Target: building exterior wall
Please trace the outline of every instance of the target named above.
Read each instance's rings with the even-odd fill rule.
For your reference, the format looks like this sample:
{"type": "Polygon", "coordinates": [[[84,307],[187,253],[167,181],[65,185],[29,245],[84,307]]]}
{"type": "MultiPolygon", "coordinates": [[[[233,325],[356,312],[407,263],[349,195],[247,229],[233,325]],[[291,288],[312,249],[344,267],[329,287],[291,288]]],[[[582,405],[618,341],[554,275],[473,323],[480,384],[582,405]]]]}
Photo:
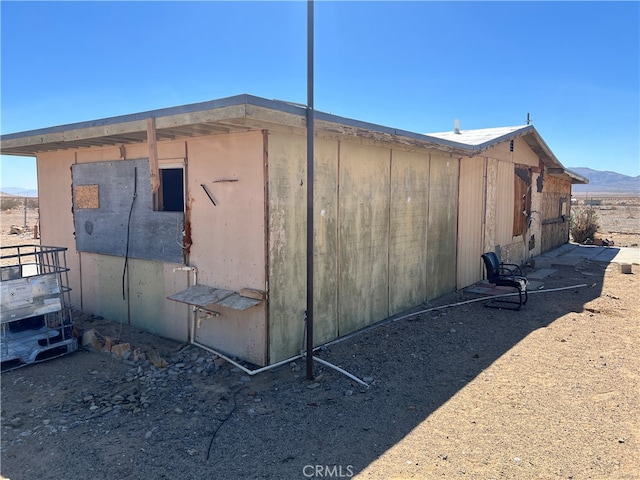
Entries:
{"type": "MultiPolygon", "coordinates": [[[[315,144],[314,211],[314,342],[321,344],[455,289],[455,266],[458,177],[458,158],[425,150],[398,149],[390,145],[356,139],[318,135],[315,144]]],[[[303,338],[306,301],[306,140],[305,136],[276,132],[269,132],[269,342],[270,364],[299,353],[303,338]]]]}
{"type": "Polygon", "coordinates": [[[483,278],[485,269],[480,257],[484,252],[498,250],[502,261],[521,265],[532,257],[566,242],[568,237],[561,227],[550,225],[558,221],[558,203],[561,196],[570,195],[571,184],[540,173],[544,168],[539,159],[524,140],[516,138],[512,152],[508,141],[486,150],[483,157],[461,158],[459,200],[457,270],[457,289],[465,288],[483,278]],[[519,214],[515,187],[516,169],[528,171],[529,181],[527,191],[531,199],[530,216],[525,220],[528,226],[523,234],[515,234],[514,229],[515,216],[519,214]],[[542,191],[539,179],[542,174],[544,181],[542,191]]]}
{"type": "MultiPolygon", "coordinates": [[[[441,152],[322,132],[316,136],[315,155],[314,236],[314,339],[317,346],[481,279],[484,271],[479,255],[499,247],[503,261],[518,263],[567,241],[568,223],[558,212],[566,196],[567,220],[571,183],[543,174],[543,191],[536,190],[540,161],[524,141],[516,138],[513,153],[507,141],[488,150],[481,157],[459,158],[441,152]],[[514,235],[514,177],[517,168],[529,169],[532,186],[531,210],[540,213],[540,221],[532,221],[525,235],[514,235]]],[[[176,241],[184,241],[186,266],[196,268],[198,284],[238,291],[246,287],[267,292],[268,300],[244,311],[216,307],[219,316],[203,317],[191,335],[200,343],[259,365],[271,364],[299,353],[303,341],[306,300],[306,136],[285,130],[257,131],[210,136],[158,143],[159,165],[184,165],[186,202],[184,237],[176,226],[176,241]]],[[[194,284],[193,274],[181,263],[130,258],[123,286],[124,257],[75,250],[71,167],[76,164],[138,160],[150,156],[147,144],[122,147],[90,148],[43,154],[37,158],[40,183],[42,244],[67,247],[74,307],[118,321],[123,321],[160,335],[183,341],[189,339],[192,308],[166,298],[194,284]]],[[[149,181],[140,188],[151,189],[149,181]]]]}
{"type": "MultiPolygon", "coordinates": [[[[265,185],[263,155],[263,134],[258,132],[193,138],[186,142],[158,142],[159,164],[185,165],[186,219],[190,226],[188,263],[197,268],[199,284],[238,291],[243,288],[266,290],[265,249],[265,185]],[[213,194],[217,206],[211,203],[203,189],[202,184],[206,185],[213,194]]],[[[193,284],[192,274],[177,263],[129,258],[123,289],[124,256],[77,252],[74,233],[71,165],[101,162],[124,162],[149,156],[148,145],[134,145],[121,148],[90,148],[43,154],[38,157],[38,174],[41,181],[39,191],[41,202],[41,243],[68,247],[68,260],[73,307],[117,321],[123,321],[160,335],[182,341],[188,340],[191,316],[190,307],[165,298],[193,284]]],[[[266,306],[264,302],[243,312],[221,307],[219,316],[203,320],[194,334],[196,340],[208,346],[229,352],[261,365],[267,362],[266,306]]],[[[183,224],[177,224],[176,242],[182,241],[183,224]]],[[[145,182],[137,188],[151,190],[150,182],[145,182]]]]}

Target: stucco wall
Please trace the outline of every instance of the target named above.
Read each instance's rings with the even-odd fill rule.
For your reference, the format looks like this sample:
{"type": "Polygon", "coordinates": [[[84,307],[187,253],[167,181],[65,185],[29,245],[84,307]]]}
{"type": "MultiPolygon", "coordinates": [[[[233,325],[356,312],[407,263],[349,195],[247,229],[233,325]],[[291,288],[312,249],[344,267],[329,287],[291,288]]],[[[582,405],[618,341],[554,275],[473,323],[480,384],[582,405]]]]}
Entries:
{"type": "MultiPolygon", "coordinates": [[[[266,289],[265,257],[265,192],[262,132],[195,138],[187,142],[158,142],[159,164],[184,164],[188,210],[186,216],[191,225],[189,263],[198,269],[198,283],[214,287],[236,290],[243,288],[266,289]],[[205,184],[216,199],[217,206],[213,206],[200,184],[205,184]]],[[[123,300],[124,256],[76,252],[72,208],[71,166],[76,163],[117,162],[149,157],[148,147],[144,144],[115,148],[91,148],[43,154],[37,158],[41,215],[41,243],[69,248],[70,281],[74,307],[117,321],[122,321],[161,335],[183,341],[188,339],[191,311],[189,307],[165,298],[190,286],[194,280],[191,273],[177,268],[180,264],[149,260],[129,259],[123,300]]],[[[244,311],[221,308],[219,317],[205,320],[194,334],[197,340],[209,346],[238,355],[257,364],[265,364],[267,356],[266,331],[266,308],[264,303],[244,311]]],[[[145,182],[137,188],[150,190],[150,183],[145,182]]],[[[179,224],[175,241],[181,241],[179,224]]]]}

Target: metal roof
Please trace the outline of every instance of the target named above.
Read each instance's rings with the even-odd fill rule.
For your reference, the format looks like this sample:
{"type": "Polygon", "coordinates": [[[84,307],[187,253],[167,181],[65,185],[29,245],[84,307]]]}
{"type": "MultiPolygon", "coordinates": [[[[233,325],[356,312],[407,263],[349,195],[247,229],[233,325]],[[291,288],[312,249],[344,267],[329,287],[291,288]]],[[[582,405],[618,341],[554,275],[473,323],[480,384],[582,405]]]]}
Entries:
{"type": "Polygon", "coordinates": [[[453,142],[460,147],[473,149],[477,154],[499,143],[512,140],[521,136],[523,139],[542,161],[550,174],[564,178],[574,184],[587,184],[589,179],[565,168],[556,157],[537,131],[532,125],[517,126],[455,131],[428,133],[430,137],[453,142]]]}
{"type": "MultiPolygon", "coordinates": [[[[70,149],[143,143],[147,141],[148,121],[154,118],[157,141],[161,141],[260,129],[283,128],[294,130],[306,128],[306,107],[278,100],[271,100],[245,94],[216,100],[114,117],[8,134],[0,135],[0,153],[7,155],[32,156],[45,152],[70,149]]],[[[424,135],[314,111],[315,128],[319,131],[396,143],[419,148],[431,148],[464,156],[474,156],[493,145],[522,135],[548,167],[563,175],[567,172],[531,125],[518,127],[464,131],[457,135],[452,132],[424,135]]],[[[566,177],[574,183],[589,183],[585,178],[572,173],[566,177]]]]}

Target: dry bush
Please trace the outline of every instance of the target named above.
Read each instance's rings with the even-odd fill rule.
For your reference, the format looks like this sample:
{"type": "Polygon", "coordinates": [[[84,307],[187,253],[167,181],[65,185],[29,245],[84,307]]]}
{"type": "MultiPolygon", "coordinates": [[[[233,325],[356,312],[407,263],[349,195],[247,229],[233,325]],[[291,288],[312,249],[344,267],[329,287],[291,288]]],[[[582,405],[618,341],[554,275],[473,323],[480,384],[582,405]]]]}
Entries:
{"type": "Polygon", "coordinates": [[[572,213],[570,219],[570,232],[574,241],[578,243],[583,243],[589,239],[593,240],[595,234],[599,228],[599,222],[597,212],[592,208],[581,208],[572,213]]]}

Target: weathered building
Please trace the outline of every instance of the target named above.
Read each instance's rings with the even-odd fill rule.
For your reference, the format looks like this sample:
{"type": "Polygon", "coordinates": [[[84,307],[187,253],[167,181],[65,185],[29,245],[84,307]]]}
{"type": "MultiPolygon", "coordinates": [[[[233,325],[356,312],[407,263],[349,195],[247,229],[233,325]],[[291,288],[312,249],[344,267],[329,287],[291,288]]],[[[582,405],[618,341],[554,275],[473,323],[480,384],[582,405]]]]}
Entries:
{"type": "MultiPolygon", "coordinates": [[[[287,103],[243,95],[226,99],[2,136],[2,154],[37,156],[42,244],[67,247],[72,299],[76,308],[180,340],[190,340],[259,365],[269,365],[299,353],[303,336],[306,301],[306,109],[287,103]]],[[[428,300],[472,284],[483,277],[481,253],[500,247],[503,260],[519,263],[568,241],[568,220],[572,183],[587,183],[585,179],[565,169],[532,126],[421,135],[316,112],[314,162],[314,343],[325,343],[428,300]]]]}

